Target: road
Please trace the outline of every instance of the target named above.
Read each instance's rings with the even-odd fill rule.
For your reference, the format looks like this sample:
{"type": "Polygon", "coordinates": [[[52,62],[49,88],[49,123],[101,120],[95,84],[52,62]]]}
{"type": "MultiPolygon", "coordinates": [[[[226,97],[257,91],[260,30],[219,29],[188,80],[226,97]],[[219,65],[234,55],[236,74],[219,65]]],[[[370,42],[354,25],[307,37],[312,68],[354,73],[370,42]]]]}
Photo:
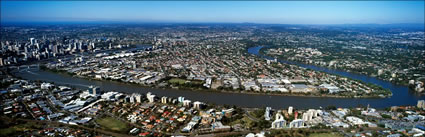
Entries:
{"type": "Polygon", "coordinates": [[[247,117],[255,122],[259,122],[260,120],[256,118],[249,114],[249,111],[245,111],[245,114],[243,114],[247,116],[247,117]]]}

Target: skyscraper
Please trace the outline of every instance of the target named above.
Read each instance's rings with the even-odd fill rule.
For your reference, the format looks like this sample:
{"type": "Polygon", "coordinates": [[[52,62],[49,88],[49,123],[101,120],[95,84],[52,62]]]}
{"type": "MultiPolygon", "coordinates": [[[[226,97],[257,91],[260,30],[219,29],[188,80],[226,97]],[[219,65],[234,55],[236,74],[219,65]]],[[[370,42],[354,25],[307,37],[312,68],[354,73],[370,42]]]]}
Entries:
{"type": "Polygon", "coordinates": [[[35,38],[30,38],[30,44],[33,45],[35,44],[35,38]]]}
{"type": "Polygon", "coordinates": [[[293,112],[293,108],[294,107],[290,106],[288,108],[288,114],[292,114],[293,112]]]}
{"type": "Polygon", "coordinates": [[[89,93],[93,95],[101,94],[100,93],[100,88],[95,86],[89,86],[89,93]]]}
{"type": "Polygon", "coordinates": [[[420,108],[425,108],[425,100],[418,100],[417,107],[420,108]]]}
{"type": "Polygon", "coordinates": [[[274,120],[272,123],[272,128],[278,129],[283,128],[286,126],[286,121],[280,111],[276,114],[275,122],[274,120]]]}

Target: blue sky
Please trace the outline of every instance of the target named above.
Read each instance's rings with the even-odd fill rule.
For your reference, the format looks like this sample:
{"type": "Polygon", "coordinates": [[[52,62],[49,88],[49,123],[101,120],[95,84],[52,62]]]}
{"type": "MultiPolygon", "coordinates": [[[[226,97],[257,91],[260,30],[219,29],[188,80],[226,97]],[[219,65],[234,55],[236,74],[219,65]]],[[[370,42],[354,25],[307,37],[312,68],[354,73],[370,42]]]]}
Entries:
{"type": "Polygon", "coordinates": [[[260,23],[301,24],[352,24],[375,23],[380,24],[403,23],[424,23],[424,1],[321,1],[226,1],[159,1],[155,2],[149,1],[1,1],[1,22],[41,22],[106,21],[139,22],[220,22],[239,23],[243,22],[260,23]]]}

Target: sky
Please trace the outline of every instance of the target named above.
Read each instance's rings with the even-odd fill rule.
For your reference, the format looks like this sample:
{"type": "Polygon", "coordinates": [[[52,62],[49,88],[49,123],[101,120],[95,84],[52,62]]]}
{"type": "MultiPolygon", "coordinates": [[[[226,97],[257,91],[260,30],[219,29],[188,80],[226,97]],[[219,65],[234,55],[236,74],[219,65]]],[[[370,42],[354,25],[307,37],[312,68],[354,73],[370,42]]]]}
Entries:
{"type": "Polygon", "coordinates": [[[180,22],[187,23],[191,22],[208,23],[244,23],[295,24],[382,24],[405,23],[424,23],[424,1],[155,1],[49,1],[5,1],[1,0],[1,22],[104,22],[180,22]]]}

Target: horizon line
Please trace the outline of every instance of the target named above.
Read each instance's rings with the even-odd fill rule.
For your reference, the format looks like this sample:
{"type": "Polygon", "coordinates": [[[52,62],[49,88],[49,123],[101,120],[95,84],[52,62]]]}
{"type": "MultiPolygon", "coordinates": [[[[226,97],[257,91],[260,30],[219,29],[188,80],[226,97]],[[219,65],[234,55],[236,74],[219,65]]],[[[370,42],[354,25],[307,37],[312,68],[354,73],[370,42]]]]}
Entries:
{"type": "Polygon", "coordinates": [[[401,24],[408,25],[425,25],[425,22],[419,23],[411,22],[389,23],[334,23],[336,24],[328,23],[320,23],[316,24],[312,23],[272,23],[250,22],[222,22],[218,21],[210,22],[188,21],[0,21],[1,25],[25,25],[48,24],[53,25],[58,24],[56,25],[63,24],[248,24],[269,25],[403,25],[401,24]]]}

